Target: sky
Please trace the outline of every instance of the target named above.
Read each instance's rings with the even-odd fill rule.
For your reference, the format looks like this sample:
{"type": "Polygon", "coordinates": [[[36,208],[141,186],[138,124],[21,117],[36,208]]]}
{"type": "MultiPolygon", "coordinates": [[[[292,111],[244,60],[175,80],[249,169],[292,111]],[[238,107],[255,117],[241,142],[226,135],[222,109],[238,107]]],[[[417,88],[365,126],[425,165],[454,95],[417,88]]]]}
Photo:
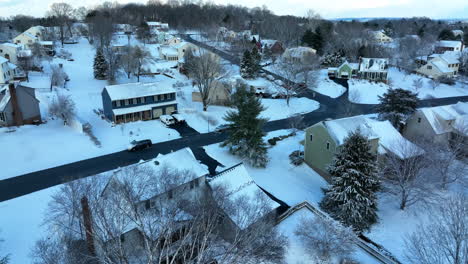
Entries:
{"type": "MultiPolygon", "coordinates": [[[[319,13],[325,18],[380,17],[402,17],[425,16],[433,18],[468,18],[468,0],[355,0],[351,1],[347,0],[330,0],[326,1],[322,0],[210,0],[218,4],[234,4],[252,7],[265,5],[276,14],[281,15],[290,15],[305,16],[307,10],[312,9],[319,13]]],[[[82,6],[92,6],[104,2],[103,0],[12,0],[0,0],[0,17],[7,17],[11,15],[22,14],[36,16],[43,16],[51,4],[55,2],[66,2],[75,7],[82,6]]],[[[116,0],[120,3],[137,2],[144,3],[148,0],[116,0]]]]}

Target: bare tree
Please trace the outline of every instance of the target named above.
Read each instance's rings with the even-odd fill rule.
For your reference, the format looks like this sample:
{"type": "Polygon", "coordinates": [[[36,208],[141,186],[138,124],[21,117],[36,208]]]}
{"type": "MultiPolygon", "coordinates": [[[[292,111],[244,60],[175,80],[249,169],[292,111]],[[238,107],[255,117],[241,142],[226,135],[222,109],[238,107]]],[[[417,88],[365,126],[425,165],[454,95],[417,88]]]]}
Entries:
{"type": "Polygon", "coordinates": [[[109,46],[104,46],[102,50],[108,65],[107,72],[107,80],[110,82],[114,82],[116,78],[116,76],[119,66],[119,58],[117,53],[113,50],[112,46],[108,45],[109,46]]]}
{"type": "Polygon", "coordinates": [[[259,222],[255,226],[243,230],[233,229],[227,233],[224,229],[232,223],[224,212],[233,212],[243,216],[242,221],[249,222],[260,219],[258,215],[268,208],[263,198],[248,197],[240,197],[234,201],[228,198],[232,193],[223,186],[214,186],[210,189],[202,183],[196,195],[185,195],[183,188],[177,188],[193,178],[192,173],[163,166],[158,172],[148,167],[133,165],[114,172],[108,177],[93,177],[66,184],[53,198],[46,223],[58,229],[57,235],[60,239],[64,235],[75,240],[84,240],[87,234],[91,236],[96,251],[95,255],[81,251],[87,258],[94,258],[105,264],[116,263],[192,263],[196,264],[209,263],[216,260],[220,263],[243,263],[254,260],[280,263],[284,252],[285,238],[278,234],[272,222],[259,222]],[[86,227],[85,220],[81,220],[84,210],[79,207],[81,198],[85,196],[91,214],[88,218],[92,223],[86,227]]]}
{"type": "Polygon", "coordinates": [[[434,187],[432,181],[423,171],[429,164],[423,153],[422,149],[413,144],[408,141],[396,141],[393,145],[393,152],[387,154],[384,159],[382,173],[383,190],[386,192],[399,198],[400,202],[400,209],[403,210],[408,206],[420,201],[429,201],[429,199],[434,198],[432,194],[429,194],[434,187]]]}
{"type": "Polygon", "coordinates": [[[138,81],[138,83],[140,79],[140,75],[142,71],[142,67],[148,63],[149,63],[154,59],[151,54],[149,50],[147,48],[139,46],[135,46],[134,51],[133,49],[132,55],[135,61],[135,67],[137,71],[137,75],[138,81]]]}
{"type": "Polygon", "coordinates": [[[288,107],[291,98],[304,89],[305,88],[297,83],[299,74],[304,70],[300,62],[296,62],[292,60],[281,59],[280,61],[275,64],[274,68],[276,73],[283,77],[287,80],[284,86],[285,96],[288,107]]]}
{"type": "Polygon", "coordinates": [[[292,133],[296,134],[299,131],[305,128],[304,117],[303,115],[299,114],[292,114],[288,119],[289,126],[291,129],[292,133]]]}
{"type": "Polygon", "coordinates": [[[71,5],[67,3],[62,2],[60,3],[53,3],[50,8],[49,15],[55,18],[59,24],[60,30],[60,38],[62,46],[63,47],[65,36],[65,27],[67,26],[69,27],[70,20],[73,14],[73,9],[71,5]]]}
{"type": "Polygon", "coordinates": [[[355,246],[354,242],[357,239],[352,229],[343,226],[338,222],[332,219],[318,216],[302,219],[295,231],[295,233],[304,244],[308,251],[307,252],[312,258],[316,259],[317,263],[331,263],[331,259],[348,259],[354,250],[355,246]]]}
{"type": "Polygon", "coordinates": [[[52,88],[55,86],[60,87],[64,87],[67,80],[68,80],[68,76],[63,69],[61,65],[57,65],[53,64],[50,67],[50,89],[52,92],[52,88]]]}
{"type": "Polygon", "coordinates": [[[120,59],[122,68],[125,72],[127,74],[127,78],[130,79],[130,76],[131,74],[136,72],[137,68],[137,60],[133,55],[134,51],[134,47],[130,46],[127,46],[126,49],[125,53],[121,55],[120,59]]]}
{"type": "Polygon", "coordinates": [[[207,111],[208,105],[210,105],[210,96],[211,90],[215,87],[214,82],[220,80],[225,77],[225,71],[223,67],[220,62],[220,58],[216,55],[207,51],[200,49],[196,51],[190,49],[186,51],[187,55],[185,58],[185,66],[188,72],[189,77],[193,79],[198,88],[199,92],[201,96],[203,107],[203,111],[207,111]]]}
{"type": "Polygon", "coordinates": [[[50,115],[58,118],[63,120],[65,124],[75,116],[75,104],[71,98],[72,97],[61,94],[57,93],[57,95],[49,106],[49,113],[50,115]]]}
{"type": "Polygon", "coordinates": [[[416,92],[418,92],[423,86],[424,85],[423,80],[422,78],[418,78],[414,80],[413,81],[413,86],[416,92]]]}
{"type": "Polygon", "coordinates": [[[405,239],[406,249],[405,254],[409,263],[420,264],[441,264],[445,263],[462,264],[468,263],[468,198],[464,195],[460,194],[443,201],[432,210],[428,225],[422,225],[412,234],[405,239]]]}

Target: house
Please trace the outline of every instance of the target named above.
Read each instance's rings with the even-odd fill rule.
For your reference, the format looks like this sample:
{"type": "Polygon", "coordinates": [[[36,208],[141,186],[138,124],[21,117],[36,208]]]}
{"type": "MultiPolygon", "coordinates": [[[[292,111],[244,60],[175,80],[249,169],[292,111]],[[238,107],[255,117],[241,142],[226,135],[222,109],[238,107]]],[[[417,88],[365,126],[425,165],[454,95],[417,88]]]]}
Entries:
{"type": "Polygon", "coordinates": [[[163,23],[156,21],[150,21],[146,22],[150,30],[150,32],[153,32],[161,30],[167,30],[169,29],[169,25],[167,23],[163,23]]]}
{"type": "Polygon", "coordinates": [[[6,58],[0,57],[0,84],[4,84],[14,80],[15,75],[16,65],[13,64],[9,62],[6,58]]]}
{"type": "Polygon", "coordinates": [[[447,51],[442,54],[435,54],[428,56],[422,56],[417,58],[416,61],[417,66],[416,71],[418,73],[426,76],[430,78],[434,78],[436,79],[442,77],[456,77],[458,73],[460,64],[459,57],[459,52],[447,51]]]}
{"type": "Polygon", "coordinates": [[[170,114],[177,110],[176,92],[173,87],[174,82],[171,78],[163,81],[155,83],[132,83],[116,85],[109,85],[104,88],[101,94],[103,103],[104,115],[110,120],[115,123],[125,123],[135,121],[156,119],[165,114],[170,114]]]}
{"type": "Polygon", "coordinates": [[[31,51],[29,50],[23,49],[25,48],[21,45],[16,44],[12,43],[3,43],[1,44],[0,45],[0,56],[5,58],[14,64],[18,64],[18,58],[21,57],[27,57],[31,56],[31,51]]]}
{"type": "Polygon", "coordinates": [[[296,62],[305,63],[305,60],[307,60],[307,56],[313,56],[316,54],[316,50],[312,48],[308,47],[293,47],[295,48],[290,48],[286,49],[282,56],[283,56],[284,59],[289,60],[296,62]]]}
{"type": "Polygon", "coordinates": [[[181,39],[172,35],[166,35],[164,39],[163,45],[175,46],[181,43],[182,41],[181,39]]]}
{"type": "Polygon", "coordinates": [[[15,44],[24,45],[29,48],[35,43],[39,42],[39,39],[35,36],[27,32],[23,32],[13,39],[13,41],[15,44]]]}
{"type": "MultiPolygon", "coordinates": [[[[108,197],[117,194],[120,187],[125,186],[125,177],[128,177],[128,173],[137,172],[146,172],[141,177],[146,176],[145,180],[155,185],[151,192],[142,193],[138,186],[132,186],[136,189],[131,190],[140,195],[134,205],[139,212],[145,212],[149,210],[161,210],[161,205],[168,204],[175,201],[175,203],[179,202],[183,199],[189,200],[205,195],[209,190],[206,184],[206,178],[209,174],[207,166],[200,163],[195,156],[190,148],[184,148],[179,150],[165,154],[159,154],[156,158],[119,169],[113,171],[106,181],[105,187],[101,191],[101,197],[108,197]],[[180,174],[181,178],[173,179],[163,178],[167,175],[167,171],[176,170],[184,173],[180,174]]],[[[128,220],[129,224],[122,230],[120,230],[121,234],[108,240],[103,244],[108,245],[117,242],[121,242],[124,250],[135,250],[144,249],[142,236],[153,237],[146,234],[135,224],[133,220],[128,220]]],[[[191,219],[190,211],[177,215],[178,219],[173,219],[182,227],[185,223],[191,219]]],[[[147,214],[141,214],[143,217],[147,214]]]]}
{"type": "Polygon", "coordinates": [[[393,42],[393,39],[387,35],[386,35],[384,30],[379,30],[377,31],[372,31],[370,32],[375,41],[382,44],[389,43],[393,42]]]}
{"type": "MultiPolygon", "coordinates": [[[[210,104],[215,105],[225,105],[229,103],[231,98],[232,91],[232,87],[228,84],[220,81],[215,80],[212,84],[212,88],[209,91],[209,96],[208,94],[209,102],[210,104]]],[[[194,87],[194,89],[192,93],[192,101],[197,102],[202,102],[202,98],[199,90],[198,87],[194,87]]]]}
{"type": "Polygon", "coordinates": [[[407,121],[406,125],[402,133],[406,137],[412,139],[419,139],[417,140],[426,139],[440,144],[447,143],[456,134],[463,134],[466,138],[468,135],[468,103],[460,102],[456,104],[442,106],[421,108],[416,111],[407,121]]]}
{"type": "Polygon", "coordinates": [[[235,239],[234,235],[244,230],[264,221],[274,221],[285,208],[268,196],[255,182],[251,177],[243,164],[241,163],[220,172],[216,175],[207,179],[208,186],[213,190],[220,188],[224,188],[227,194],[227,199],[231,204],[236,204],[245,199],[254,205],[264,201],[267,205],[259,211],[255,213],[257,217],[246,217],[246,213],[252,215],[252,212],[248,212],[249,207],[241,208],[237,210],[232,210],[224,201],[219,203],[220,213],[222,221],[222,228],[221,235],[228,241],[235,239]],[[243,210],[246,210],[245,215],[243,210]]]}
{"type": "Polygon", "coordinates": [[[379,81],[386,82],[388,77],[388,68],[389,58],[360,58],[359,65],[358,74],[358,78],[373,81],[379,81]]]}
{"type": "Polygon", "coordinates": [[[358,76],[359,64],[357,63],[349,63],[348,61],[344,61],[339,67],[336,67],[328,68],[328,75],[329,77],[333,77],[341,79],[348,79],[355,78],[358,76]]]}
{"type": "Polygon", "coordinates": [[[435,53],[441,54],[445,52],[446,51],[458,51],[458,52],[462,51],[464,47],[462,42],[460,41],[444,40],[440,40],[442,41],[438,41],[435,46],[435,53]]]}
{"type": "Polygon", "coordinates": [[[194,52],[198,50],[198,47],[190,43],[186,42],[181,42],[177,44],[167,45],[162,45],[158,47],[159,54],[161,59],[169,61],[179,61],[183,59],[186,51],[190,48],[194,52]]]}
{"type": "Polygon", "coordinates": [[[34,26],[32,27],[31,27],[27,30],[25,32],[30,34],[36,37],[39,41],[43,41],[44,39],[45,27],[41,26],[34,26]]]}
{"type": "Polygon", "coordinates": [[[389,121],[379,121],[363,116],[355,116],[334,120],[322,121],[310,127],[305,130],[304,151],[304,158],[306,163],[312,168],[323,175],[328,175],[327,170],[327,166],[331,164],[335,155],[343,144],[349,134],[359,129],[362,134],[367,137],[370,143],[372,153],[381,157],[389,153],[394,154],[403,159],[408,157],[406,153],[403,153],[399,148],[403,143],[415,147],[412,143],[407,140],[393,127],[389,121]]]}
{"type": "Polygon", "coordinates": [[[9,83],[8,85],[4,85],[0,90],[0,126],[20,126],[26,124],[37,124],[41,122],[41,116],[39,106],[39,100],[36,98],[34,89],[20,85],[16,83],[9,83]]]}
{"type": "Polygon", "coordinates": [[[283,54],[285,50],[284,49],[283,45],[280,41],[274,40],[260,40],[262,52],[268,52],[273,55],[279,55],[283,54]]]}

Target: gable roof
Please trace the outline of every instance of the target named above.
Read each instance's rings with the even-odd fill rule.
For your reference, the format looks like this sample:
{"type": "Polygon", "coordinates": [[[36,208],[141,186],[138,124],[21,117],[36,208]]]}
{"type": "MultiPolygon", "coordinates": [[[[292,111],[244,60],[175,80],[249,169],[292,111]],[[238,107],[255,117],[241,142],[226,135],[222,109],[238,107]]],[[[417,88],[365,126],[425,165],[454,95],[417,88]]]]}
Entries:
{"type": "Polygon", "coordinates": [[[441,40],[437,42],[437,46],[440,47],[447,47],[454,48],[463,46],[461,41],[445,40],[441,40]]]}
{"type": "Polygon", "coordinates": [[[389,121],[379,121],[363,116],[354,116],[351,117],[327,121],[323,121],[323,123],[332,138],[334,139],[338,146],[343,144],[349,134],[359,129],[361,133],[369,140],[377,139],[379,140],[378,153],[383,154],[390,152],[401,158],[406,158],[409,156],[401,151],[400,147],[402,143],[415,148],[417,147],[407,140],[393,127],[389,121]]]}
{"type": "Polygon", "coordinates": [[[244,165],[240,163],[221,172],[212,178],[208,180],[208,184],[212,187],[219,186],[224,186],[227,190],[227,194],[229,201],[235,204],[243,201],[244,198],[253,203],[259,202],[258,198],[262,201],[266,201],[268,207],[262,214],[259,218],[255,219],[251,217],[246,217],[241,211],[243,210],[227,210],[226,213],[231,219],[241,230],[246,228],[274,209],[280,206],[277,202],[268,197],[257,185],[253,179],[251,178],[244,165]]]}
{"type": "Polygon", "coordinates": [[[387,71],[387,67],[389,60],[388,58],[361,58],[361,62],[359,65],[359,70],[362,71],[373,71],[378,72],[387,71]]]}
{"type": "Polygon", "coordinates": [[[463,121],[464,123],[468,116],[468,103],[458,102],[457,104],[441,106],[434,107],[420,108],[419,110],[426,118],[431,126],[433,130],[436,134],[441,134],[451,132],[454,130],[455,125],[468,125],[468,124],[461,124],[463,121]]]}
{"type": "Polygon", "coordinates": [[[119,100],[149,96],[163,94],[171,93],[175,93],[175,90],[172,85],[176,82],[173,80],[168,78],[165,80],[160,82],[154,83],[132,83],[115,85],[111,85],[105,86],[105,89],[109,95],[112,100],[119,100]]]}

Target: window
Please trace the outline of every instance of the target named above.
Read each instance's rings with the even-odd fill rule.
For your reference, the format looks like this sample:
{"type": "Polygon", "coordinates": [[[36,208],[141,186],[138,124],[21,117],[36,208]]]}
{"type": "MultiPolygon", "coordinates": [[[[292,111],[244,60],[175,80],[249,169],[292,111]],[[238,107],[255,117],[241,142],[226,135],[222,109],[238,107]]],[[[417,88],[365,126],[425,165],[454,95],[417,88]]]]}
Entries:
{"type": "Polygon", "coordinates": [[[121,101],[119,100],[117,101],[115,101],[115,103],[116,107],[120,107],[121,105],[121,101]]]}
{"type": "Polygon", "coordinates": [[[196,179],[194,181],[196,187],[200,186],[199,185],[199,181],[200,180],[196,179]]]}
{"type": "Polygon", "coordinates": [[[136,101],[137,104],[140,104],[141,102],[141,98],[137,98],[136,101]]]}
{"type": "Polygon", "coordinates": [[[114,101],[112,101],[112,106],[113,108],[116,107],[116,102],[114,101]]]}
{"type": "Polygon", "coordinates": [[[194,181],[190,182],[190,189],[193,189],[194,187],[194,182],[192,182],[194,181]]]}
{"type": "Polygon", "coordinates": [[[421,123],[421,118],[418,118],[417,121],[419,123],[421,123]]]}
{"type": "Polygon", "coordinates": [[[6,120],[4,112],[0,112],[0,121],[1,121],[5,122],[6,120]]]}
{"type": "Polygon", "coordinates": [[[151,206],[150,205],[150,200],[146,200],[145,203],[145,209],[148,210],[149,210],[151,206]]]}
{"type": "Polygon", "coordinates": [[[157,101],[160,101],[161,99],[161,95],[157,95],[157,101]]]}
{"type": "Polygon", "coordinates": [[[141,98],[141,103],[145,103],[146,102],[146,98],[144,97],[141,98]]]}
{"type": "Polygon", "coordinates": [[[124,243],[125,241],[125,236],[126,235],[122,234],[121,233],[120,238],[121,243],[124,243]]]}
{"type": "Polygon", "coordinates": [[[168,199],[172,199],[173,197],[173,192],[174,191],[170,190],[168,192],[168,199]]]}
{"type": "Polygon", "coordinates": [[[137,99],[135,98],[132,99],[134,105],[137,104],[137,99]]]}
{"type": "Polygon", "coordinates": [[[125,106],[129,105],[129,101],[130,100],[126,99],[124,100],[125,106]]]}
{"type": "Polygon", "coordinates": [[[313,140],[313,136],[314,135],[310,134],[310,139],[311,143],[313,140]]]}
{"type": "Polygon", "coordinates": [[[428,64],[427,69],[431,70],[433,68],[431,67],[433,66],[429,65],[428,64]]]}
{"type": "Polygon", "coordinates": [[[326,149],[329,150],[330,148],[330,144],[328,141],[326,144],[326,149]]]}

